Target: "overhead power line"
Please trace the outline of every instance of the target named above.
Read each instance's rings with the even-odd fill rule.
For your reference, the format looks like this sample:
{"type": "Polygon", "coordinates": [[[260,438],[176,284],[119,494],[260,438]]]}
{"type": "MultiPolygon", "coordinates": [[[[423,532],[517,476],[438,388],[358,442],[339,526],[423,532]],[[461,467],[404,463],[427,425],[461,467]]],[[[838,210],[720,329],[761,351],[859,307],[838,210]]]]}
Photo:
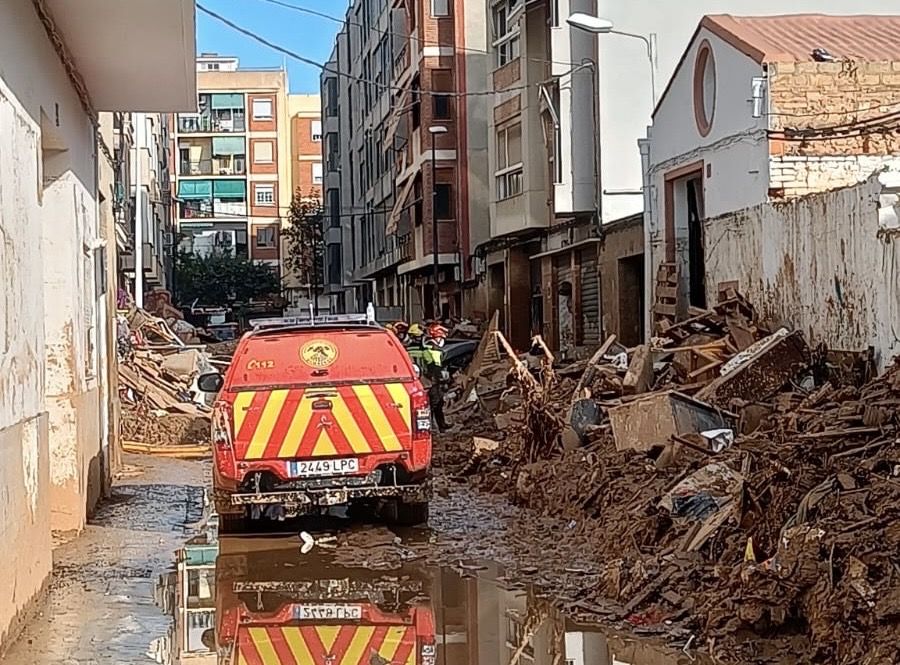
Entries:
{"type": "MultiPolygon", "coordinates": [[[[353,75],[349,73],[333,69],[324,64],[304,56],[271,41],[235,23],[229,19],[197,2],[197,9],[242,34],[280,53],[325,72],[359,82],[375,86],[393,92],[409,92],[427,96],[458,98],[472,96],[493,96],[498,94],[529,89],[531,86],[527,85],[511,86],[500,91],[492,90],[485,91],[447,92],[440,92],[418,89],[407,86],[395,86],[353,75]]],[[[581,68],[586,65],[578,65],[575,69],[581,68]]],[[[563,75],[573,73],[573,71],[563,73],[563,75]]]]}
{"type": "MultiPolygon", "coordinates": [[[[416,39],[423,47],[438,46],[446,46],[437,42],[430,42],[419,40],[415,36],[390,30],[382,30],[376,27],[364,25],[358,22],[290,3],[280,0],[258,0],[263,2],[324,19],[343,25],[349,25],[387,36],[396,36],[405,39],[416,39]]],[[[577,63],[530,57],[523,57],[523,59],[544,64],[557,64],[576,67],[577,63]]],[[[456,50],[483,55],[493,55],[493,52],[488,50],[455,45],[456,50]]]]}

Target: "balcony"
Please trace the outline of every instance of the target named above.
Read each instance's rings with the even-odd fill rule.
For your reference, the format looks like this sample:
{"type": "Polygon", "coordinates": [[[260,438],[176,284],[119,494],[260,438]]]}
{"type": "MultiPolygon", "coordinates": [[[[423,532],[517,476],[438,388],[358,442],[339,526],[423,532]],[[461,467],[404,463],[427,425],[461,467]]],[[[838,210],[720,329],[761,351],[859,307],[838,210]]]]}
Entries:
{"type": "Polygon", "coordinates": [[[178,188],[179,208],[179,218],[187,220],[221,218],[247,218],[246,180],[181,180],[178,188]]]}
{"type": "Polygon", "coordinates": [[[179,176],[227,176],[244,175],[246,171],[246,151],[244,137],[211,137],[209,138],[197,138],[181,139],[178,144],[179,156],[179,176]]]}
{"type": "Polygon", "coordinates": [[[234,117],[214,117],[209,115],[195,114],[190,115],[178,115],[178,131],[180,134],[205,133],[242,133],[246,131],[246,124],[244,116],[234,117]]]}

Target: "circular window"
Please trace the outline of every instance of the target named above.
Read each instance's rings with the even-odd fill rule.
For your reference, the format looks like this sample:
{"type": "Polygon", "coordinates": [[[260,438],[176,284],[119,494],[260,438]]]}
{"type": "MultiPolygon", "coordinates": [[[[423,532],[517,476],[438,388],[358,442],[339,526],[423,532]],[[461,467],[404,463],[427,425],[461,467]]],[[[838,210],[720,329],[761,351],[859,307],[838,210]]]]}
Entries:
{"type": "Polygon", "coordinates": [[[695,64],[693,84],[694,113],[697,126],[701,135],[705,137],[710,133],[715,114],[716,94],[716,68],[715,61],[711,47],[708,41],[703,41],[698,50],[695,64]]]}

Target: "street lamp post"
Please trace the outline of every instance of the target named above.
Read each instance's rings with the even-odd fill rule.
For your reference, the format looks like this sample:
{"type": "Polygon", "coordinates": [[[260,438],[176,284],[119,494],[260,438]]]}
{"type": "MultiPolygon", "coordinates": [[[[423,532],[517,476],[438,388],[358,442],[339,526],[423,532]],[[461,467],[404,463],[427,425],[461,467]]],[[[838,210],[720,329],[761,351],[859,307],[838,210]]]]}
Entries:
{"type": "Polygon", "coordinates": [[[652,104],[655,108],[657,100],[656,75],[657,63],[656,34],[652,33],[648,36],[615,30],[612,21],[584,13],[574,13],[568,17],[567,22],[570,26],[598,35],[605,34],[614,34],[640,40],[645,44],[650,65],[650,69],[652,104]]]}
{"type": "Polygon", "coordinates": [[[432,250],[433,296],[434,319],[438,320],[440,316],[439,271],[439,256],[438,227],[436,211],[436,135],[445,134],[448,130],[446,126],[435,125],[427,128],[431,136],[431,211],[432,233],[432,250]]]}

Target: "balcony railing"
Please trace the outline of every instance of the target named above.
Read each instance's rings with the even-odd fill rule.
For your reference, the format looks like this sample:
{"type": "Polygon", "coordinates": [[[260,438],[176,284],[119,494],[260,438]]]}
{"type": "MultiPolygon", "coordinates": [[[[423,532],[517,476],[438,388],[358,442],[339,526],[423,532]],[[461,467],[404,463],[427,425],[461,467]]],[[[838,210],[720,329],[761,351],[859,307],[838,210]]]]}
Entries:
{"type": "Polygon", "coordinates": [[[229,118],[216,117],[205,115],[199,116],[178,116],[178,131],[183,134],[198,133],[223,133],[244,132],[246,129],[245,117],[241,116],[229,118]]]}
{"type": "Polygon", "coordinates": [[[183,176],[218,175],[228,176],[239,175],[244,175],[246,172],[246,162],[245,155],[236,155],[233,160],[223,160],[217,159],[209,160],[189,161],[181,160],[179,168],[179,175],[183,176]]]}

